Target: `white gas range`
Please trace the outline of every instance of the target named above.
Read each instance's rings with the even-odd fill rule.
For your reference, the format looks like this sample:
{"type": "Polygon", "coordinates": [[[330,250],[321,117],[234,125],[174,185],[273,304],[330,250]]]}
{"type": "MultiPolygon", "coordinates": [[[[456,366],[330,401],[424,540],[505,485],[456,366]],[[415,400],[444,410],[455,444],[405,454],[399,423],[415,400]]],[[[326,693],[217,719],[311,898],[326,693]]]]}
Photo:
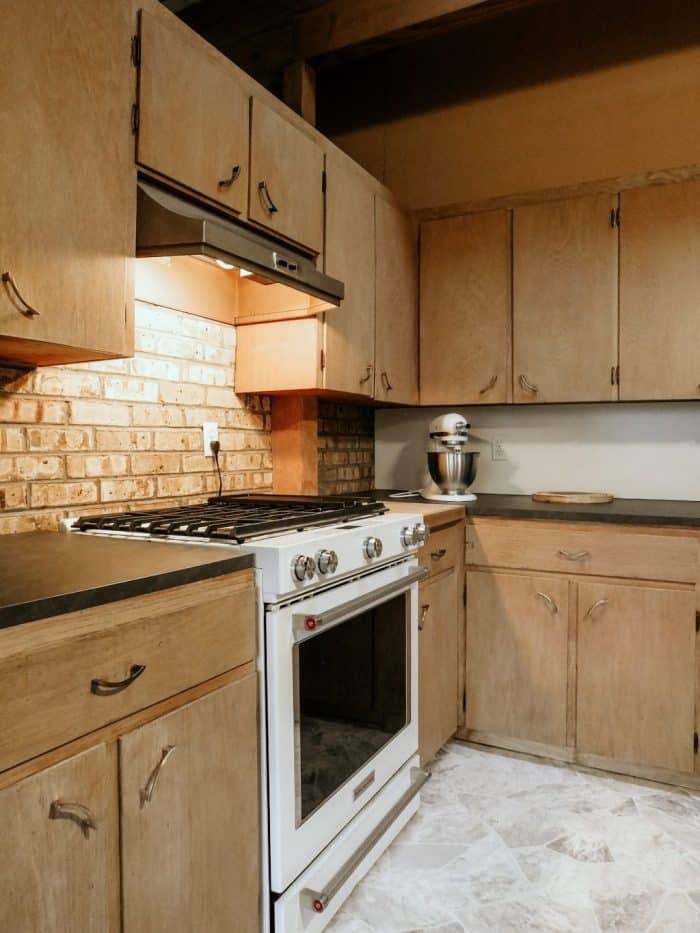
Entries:
{"type": "Polygon", "coordinates": [[[312,933],[323,929],[355,885],[419,807],[419,791],[427,776],[418,765],[418,583],[427,572],[418,566],[417,551],[428,535],[421,514],[388,514],[372,499],[262,496],[219,496],[208,504],[164,510],[84,517],[73,522],[71,530],[99,534],[141,536],[164,541],[198,541],[211,546],[243,546],[254,551],[262,602],[260,617],[261,714],[265,811],[263,831],[266,899],[265,928],[280,933],[312,933]]]}

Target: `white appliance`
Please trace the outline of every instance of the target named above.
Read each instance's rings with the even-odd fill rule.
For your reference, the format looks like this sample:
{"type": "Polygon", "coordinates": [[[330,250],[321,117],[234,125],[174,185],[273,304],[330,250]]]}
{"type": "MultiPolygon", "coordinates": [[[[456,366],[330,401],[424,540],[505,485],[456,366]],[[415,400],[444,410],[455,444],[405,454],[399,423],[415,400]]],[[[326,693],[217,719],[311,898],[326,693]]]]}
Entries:
{"type": "Polygon", "coordinates": [[[476,500],[476,496],[468,491],[468,487],[474,482],[479,455],[477,451],[465,449],[469,439],[469,423],[457,412],[439,416],[431,421],[429,428],[430,444],[427,453],[428,470],[431,480],[425,488],[421,490],[421,497],[427,500],[442,502],[467,502],[476,500]]]}

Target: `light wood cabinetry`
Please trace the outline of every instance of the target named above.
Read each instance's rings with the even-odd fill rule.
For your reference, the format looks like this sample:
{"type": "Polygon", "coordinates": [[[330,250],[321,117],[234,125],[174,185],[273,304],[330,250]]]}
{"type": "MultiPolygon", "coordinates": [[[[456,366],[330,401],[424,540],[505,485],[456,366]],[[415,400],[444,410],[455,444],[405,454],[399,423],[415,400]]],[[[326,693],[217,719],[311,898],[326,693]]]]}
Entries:
{"type": "Polygon", "coordinates": [[[700,265],[697,260],[700,249],[700,180],[692,180],[681,183],[650,187],[623,192],[621,196],[620,315],[620,397],[625,400],[646,399],[688,399],[700,397],[700,360],[698,354],[700,343],[700,265]]]}
{"type": "Polygon", "coordinates": [[[420,232],[420,402],[424,405],[483,403],[504,403],[511,400],[511,218],[509,210],[497,210],[423,223],[420,232]]]}
{"type": "Polygon", "coordinates": [[[137,147],[137,161],[142,165],[240,214],[247,213],[248,196],[250,100],[247,91],[241,86],[229,61],[177,22],[171,23],[146,11],[140,11],[141,53],[139,99],[140,114],[137,147]]]}
{"type": "Polygon", "coordinates": [[[259,883],[259,765],[257,751],[257,677],[252,674],[144,726],[120,739],[124,933],[169,933],[174,930],[205,929],[211,933],[257,933],[260,924],[259,883]]]}
{"type": "Polygon", "coordinates": [[[262,101],[254,97],[251,109],[249,219],[318,254],[323,251],[324,209],[323,181],[324,155],[321,145],[262,101]]]}
{"type": "Polygon", "coordinates": [[[0,872],[0,929],[14,933],[80,933],[90,930],[111,933],[120,932],[118,805],[116,748],[100,744],[89,750],[0,790],[0,820],[3,830],[4,855],[0,872]]]}
{"type": "Polygon", "coordinates": [[[413,220],[397,207],[376,196],[376,276],[375,280],[376,308],[374,385],[374,397],[382,401],[410,404],[416,404],[418,400],[418,269],[417,232],[413,220]]]}
{"type": "Polygon", "coordinates": [[[601,195],[516,208],[513,213],[513,392],[515,402],[606,401],[616,399],[615,369],[618,359],[617,343],[618,231],[615,222],[617,196],[601,195]]]}
{"type": "Polygon", "coordinates": [[[98,0],[79,0],[69,9],[48,0],[3,4],[3,53],[0,59],[0,83],[5,90],[0,108],[5,129],[0,155],[0,173],[3,179],[3,205],[0,244],[0,358],[27,364],[43,365],[129,355],[133,347],[133,313],[128,256],[133,254],[136,200],[130,113],[135,91],[135,73],[128,56],[133,27],[130,4],[98,0]]]}

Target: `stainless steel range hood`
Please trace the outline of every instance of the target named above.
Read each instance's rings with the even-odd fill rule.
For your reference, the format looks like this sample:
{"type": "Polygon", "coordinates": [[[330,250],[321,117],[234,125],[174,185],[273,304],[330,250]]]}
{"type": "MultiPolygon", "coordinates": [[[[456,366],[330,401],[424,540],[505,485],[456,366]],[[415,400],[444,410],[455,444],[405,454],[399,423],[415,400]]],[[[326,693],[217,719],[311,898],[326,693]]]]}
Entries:
{"type": "Polygon", "coordinates": [[[344,284],[318,271],[309,257],[298,251],[222,217],[179,196],[139,179],[138,184],[136,252],[137,257],[178,256],[201,256],[233,265],[272,282],[282,283],[304,293],[315,296],[337,306],[344,296],[344,284]]]}

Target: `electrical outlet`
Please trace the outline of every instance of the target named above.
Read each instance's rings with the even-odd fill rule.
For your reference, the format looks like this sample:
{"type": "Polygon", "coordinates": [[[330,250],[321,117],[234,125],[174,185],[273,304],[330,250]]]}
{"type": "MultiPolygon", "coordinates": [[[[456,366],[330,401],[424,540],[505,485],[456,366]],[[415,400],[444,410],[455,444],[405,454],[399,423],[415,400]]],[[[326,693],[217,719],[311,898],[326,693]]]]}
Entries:
{"type": "Polygon", "coordinates": [[[213,456],[211,448],[211,442],[219,440],[219,428],[218,423],[214,422],[202,422],[203,440],[203,451],[205,456],[213,456]]]}
{"type": "Polygon", "coordinates": [[[504,461],[508,460],[507,450],[503,441],[498,439],[492,441],[492,461],[504,461]]]}

